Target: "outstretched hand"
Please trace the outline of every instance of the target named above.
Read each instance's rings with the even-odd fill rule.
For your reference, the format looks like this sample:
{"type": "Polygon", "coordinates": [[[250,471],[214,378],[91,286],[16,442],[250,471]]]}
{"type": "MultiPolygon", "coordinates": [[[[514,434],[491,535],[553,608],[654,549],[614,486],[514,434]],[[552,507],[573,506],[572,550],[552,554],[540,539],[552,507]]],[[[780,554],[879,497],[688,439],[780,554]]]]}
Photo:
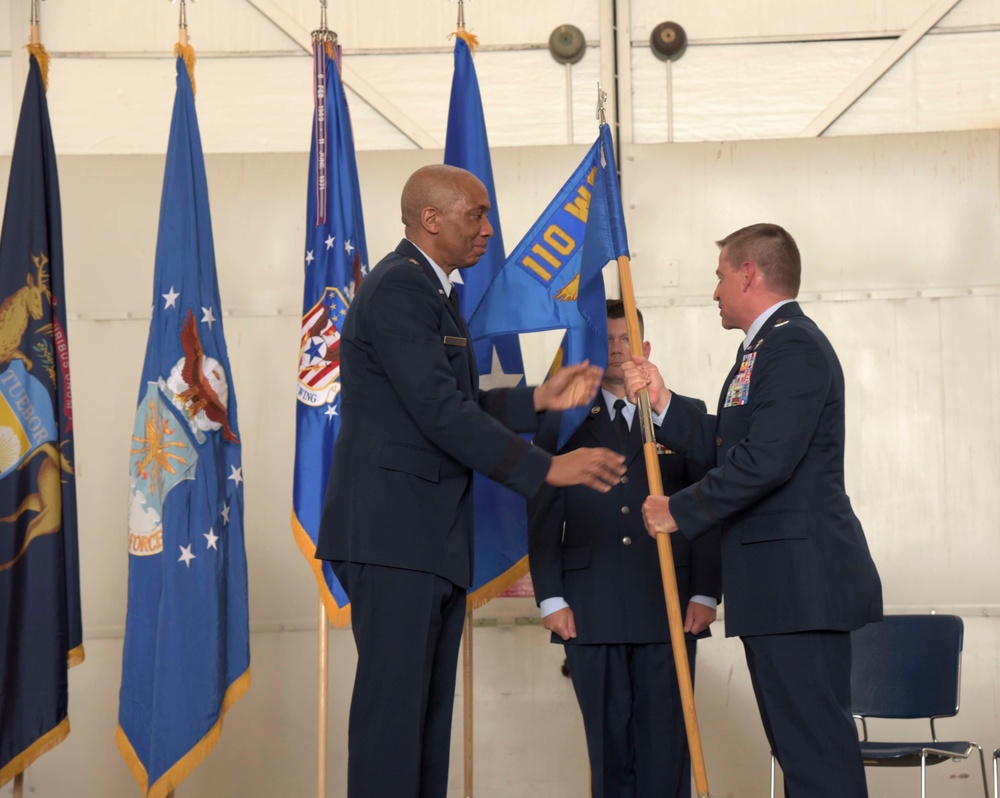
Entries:
{"type": "Polygon", "coordinates": [[[605,448],[591,448],[585,447],[560,455],[554,456],[545,480],[548,484],[559,487],[578,485],[584,485],[600,492],[607,492],[625,475],[624,456],[605,448]]]}
{"type": "Polygon", "coordinates": [[[558,372],[534,390],[534,407],[537,412],[549,410],[554,411],[563,411],[590,403],[596,394],[603,375],[603,369],[598,366],[591,366],[588,359],[581,363],[563,367],[558,372]]]}

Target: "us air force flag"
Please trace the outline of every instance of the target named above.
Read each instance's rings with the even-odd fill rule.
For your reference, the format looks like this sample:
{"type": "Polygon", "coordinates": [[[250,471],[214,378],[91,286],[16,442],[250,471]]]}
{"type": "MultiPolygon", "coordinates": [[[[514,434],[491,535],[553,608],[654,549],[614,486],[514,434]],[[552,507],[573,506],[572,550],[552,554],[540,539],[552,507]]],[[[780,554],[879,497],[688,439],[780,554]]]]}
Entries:
{"type": "MultiPolygon", "coordinates": [[[[456,33],[453,78],[444,159],[445,163],[466,169],[478,177],[486,187],[491,205],[488,217],[494,231],[485,254],[473,269],[455,271],[452,276],[464,281],[456,284],[463,316],[471,316],[490,284],[503,267],[505,255],[483,108],[472,52],[477,39],[464,31],[456,33]]],[[[527,518],[524,498],[480,473],[474,473],[474,500],[475,526],[473,583],[469,591],[470,606],[477,607],[503,592],[512,582],[527,573],[527,518]]],[[[524,383],[524,370],[519,340],[515,334],[496,338],[485,336],[474,342],[482,388],[515,386],[524,383]]]]}
{"type": "Polygon", "coordinates": [[[336,437],[340,426],[340,327],[356,287],[368,269],[368,262],[351,123],[339,72],[339,51],[321,39],[314,42],[315,106],[307,205],[304,296],[298,371],[295,466],[291,525],[295,539],[314,572],[328,617],[336,627],[350,622],[349,602],[328,561],[315,559],[320,521],[336,437]]]}
{"type": "MultiPolygon", "coordinates": [[[[607,125],[602,125],[598,139],[576,170],[516,248],[487,291],[468,324],[474,338],[557,329],[567,329],[565,363],[578,363],[588,358],[593,365],[607,366],[607,331],[605,297],[602,269],[611,261],[629,252],[615,164],[613,142],[607,125]]],[[[559,442],[560,448],[589,411],[589,405],[563,413],[559,442]]]]}
{"type": "Polygon", "coordinates": [[[59,189],[54,149],[41,71],[33,54],[15,140],[0,247],[0,788],[69,733],[67,668],[83,660],[74,470],[74,452],[59,189]]]}
{"type": "Polygon", "coordinates": [[[237,410],[223,330],[204,163],[190,80],[182,59],[177,59],[177,88],[166,161],[155,263],[152,319],[140,387],[129,461],[130,497],[128,512],[129,588],[117,744],[145,796],[163,797],[199,765],[220,737],[224,713],[250,687],[246,560],[243,536],[243,483],[237,410]]]}

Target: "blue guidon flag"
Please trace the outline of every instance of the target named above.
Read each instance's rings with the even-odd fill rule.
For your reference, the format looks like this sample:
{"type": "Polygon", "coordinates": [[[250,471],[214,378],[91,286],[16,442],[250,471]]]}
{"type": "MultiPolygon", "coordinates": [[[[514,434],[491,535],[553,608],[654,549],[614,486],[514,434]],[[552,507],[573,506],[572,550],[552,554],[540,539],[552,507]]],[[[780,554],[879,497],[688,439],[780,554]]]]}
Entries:
{"type": "MultiPolygon", "coordinates": [[[[605,294],[602,270],[610,262],[629,253],[610,130],[606,124],[600,127],[599,137],[586,156],[513,252],[482,298],[468,325],[474,339],[565,328],[564,363],[578,363],[588,358],[593,365],[606,366],[608,349],[605,294]]],[[[591,409],[589,405],[563,412],[558,447],[562,446],[591,409]]]]}
{"type": "Polygon", "coordinates": [[[39,58],[45,51],[32,44],[28,78],[16,134],[0,246],[0,788],[69,734],[67,668],[83,660],[71,399],[59,189],[54,148],[39,58]]]}
{"type": "Polygon", "coordinates": [[[250,685],[247,574],[243,532],[244,495],[237,408],[223,328],[204,163],[190,77],[182,59],[177,59],[177,88],[166,161],[155,262],[152,317],[130,448],[128,527],[129,581],[117,745],[143,792],[148,798],[164,797],[197,767],[220,738],[224,714],[250,685]]]}
{"type": "Polygon", "coordinates": [[[313,79],[315,104],[310,162],[304,264],[304,295],[298,366],[295,461],[291,525],[296,542],[313,571],[328,616],[335,627],[350,623],[349,600],[328,563],[314,558],[335,440],[340,429],[340,328],[357,286],[369,269],[351,122],[339,70],[341,49],[320,34],[314,41],[313,79]]]}

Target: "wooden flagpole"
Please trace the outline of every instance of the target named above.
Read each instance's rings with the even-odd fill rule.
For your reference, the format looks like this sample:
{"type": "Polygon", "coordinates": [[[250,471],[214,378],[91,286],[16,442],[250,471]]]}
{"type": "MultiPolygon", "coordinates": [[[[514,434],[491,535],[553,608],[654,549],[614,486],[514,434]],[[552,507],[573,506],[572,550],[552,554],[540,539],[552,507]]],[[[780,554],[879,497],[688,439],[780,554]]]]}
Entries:
{"type": "MultiPolygon", "coordinates": [[[[708,785],[700,734],[695,708],[691,675],[686,646],[674,563],[669,534],[656,535],[658,553],[666,603],[671,639],[694,778],[698,798],[709,798],[708,785]]],[[[644,390],[638,394],[639,413],[650,496],[664,496],[648,391],[644,390]]],[[[622,299],[624,306],[631,353],[635,356],[642,356],[642,338],[638,321],[629,258],[622,256],[617,259],[622,299]]]]}
{"type": "Polygon", "coordinates": [[[326,798],[326,760],[328,725],[328,685],[329,663],[328,653],[329,625],[322,597],[319,597],[318,668],[318,714],[317,755],[317,792],[318,798],[326,798]]]}
{"type": "Polygon", "coordinates": [[[464,739],[464,798],[473,798],[473,609],[468,606],[465,617],[463,640],[463,681],[464,739]]]}

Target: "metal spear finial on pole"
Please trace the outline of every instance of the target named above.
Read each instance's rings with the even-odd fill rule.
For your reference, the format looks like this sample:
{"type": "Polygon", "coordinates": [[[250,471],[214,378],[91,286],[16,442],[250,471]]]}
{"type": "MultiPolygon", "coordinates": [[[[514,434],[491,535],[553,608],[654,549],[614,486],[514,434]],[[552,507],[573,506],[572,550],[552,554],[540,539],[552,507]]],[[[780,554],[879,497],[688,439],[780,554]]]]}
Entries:
{"type": "Polygon", "coordinates": [[[312,37],[314,42],[324,42],[329,44],[328,53],[332,59],[334,56],[334,49],[339,41],[336,32],[332,31],[328,28],[327,9],[327,0],[319,0],[320,6],[320,24],[318,28],[312,32],[312,37]]]}
{"type": "Polygon", "coordinates": [[[608,96],[607,92],[603,90],[600,82],[598,82],[597,89],[597,100],[596,117],[599,121],[599,125],[603,125],[607,124],[606,119],[604,102],[605,103],[608,96]]]}
{"type": "Polygon", "coordinates": [[[465,30],[464,4],[465,0],[457,0],[458,4],[457,25],[457,30],[465,30]]]}
{"type": "Polygon", "coordinates": [[[40,45],[40,28],[39,5],[40,0],[31,0],[30,23],[30,41],[32,45],[40,45]]]}
{"type": "MultiPolygon", "coordinates": [[[[188,28],[186,14],[186,4],[188,0],[179,0],[180,6],[179,9],[179,25],[178,23],[179,32],[178,43],[183,47],[187,47],[189,43],[188,28]]],[[[171,4],[176,4],[178,0],[171,0],[171,4]]],[[[195,0],[191,0],[193,3],[195,0]]]]}

